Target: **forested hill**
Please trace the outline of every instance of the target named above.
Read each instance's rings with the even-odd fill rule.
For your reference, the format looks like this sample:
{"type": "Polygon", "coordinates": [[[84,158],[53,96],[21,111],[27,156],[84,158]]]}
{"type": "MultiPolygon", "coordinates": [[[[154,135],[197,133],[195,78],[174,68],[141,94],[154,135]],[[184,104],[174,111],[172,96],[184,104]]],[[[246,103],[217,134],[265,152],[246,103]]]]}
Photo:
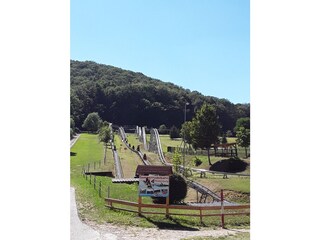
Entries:
{"type": "Polygon", "coordinates": [[[83,122],[87,115],[92,112],[98,112],[101,118],[106,121],[121,125],[135,125],[153,127],[158,127],[163,123],[169,128],[175,124],[179,129],[184,120],[184,109],[186,101],[191,104],[187,108],[187,120],[191,120],[196,110],[205,102],[213,104],[217,107],[217,112],[224,132],[233,129],[238,118],[250,116],[250,104],[234,104],[225,99],[220,99],[210,96],[205,96],[198,92],[185,89],[176,85],[151,78],[139,73],[121,69],[116,67],[100,64],[90,61],[77,61],[71,60],[70,76],[71,84],[71,116],[75,121],[76,126],[80,129],[83,122]]]}

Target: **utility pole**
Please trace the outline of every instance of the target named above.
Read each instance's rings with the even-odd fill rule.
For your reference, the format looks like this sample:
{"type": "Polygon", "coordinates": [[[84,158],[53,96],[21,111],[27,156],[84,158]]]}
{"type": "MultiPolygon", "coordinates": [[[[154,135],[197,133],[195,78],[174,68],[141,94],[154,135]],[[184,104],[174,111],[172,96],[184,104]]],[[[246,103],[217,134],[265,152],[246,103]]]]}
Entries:
{"type": "MultiPolygon", "coordinates": [[[[186,176],[185,165],[185,144],[186,146],[185,137],[185,131],[183,131],[183,140],[184,144],[183,149],[183,176],[186,176]]],[[[184,124],[186,121],[186,109],[187,105],[190,105],[188,104],[190,103],[186,102],[184,108],[184,124]]]]}

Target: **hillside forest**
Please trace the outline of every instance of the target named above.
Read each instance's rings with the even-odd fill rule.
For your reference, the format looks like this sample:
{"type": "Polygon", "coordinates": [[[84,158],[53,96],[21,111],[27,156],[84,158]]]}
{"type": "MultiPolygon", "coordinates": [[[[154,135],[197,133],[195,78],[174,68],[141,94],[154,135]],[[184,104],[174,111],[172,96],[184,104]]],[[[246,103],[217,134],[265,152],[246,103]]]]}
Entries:
{"type": "Polygon", "coordinates": [[[134,72],[111,66],[100,64],[90,61],[79,61],[71,60],[70,65],[70,98],[71,116],[75,129],[84,130],[82,126],[88,114],[95,112],[105,121],[120,125],[134,125],[158,128],[163,124],[168,128],[176,127],[180,129],[186,117],[186,121],[190,121],[205,102],[206,103],[214,106],[222,132],[235,135],[234,130],[238,119],[250,117],[250,103],[239,104],[235,104],[226,99],[222,99],[212,96],[205,96],[198,92],[183,88],[174,84],[149,77],[139,72],[134,72]]]}

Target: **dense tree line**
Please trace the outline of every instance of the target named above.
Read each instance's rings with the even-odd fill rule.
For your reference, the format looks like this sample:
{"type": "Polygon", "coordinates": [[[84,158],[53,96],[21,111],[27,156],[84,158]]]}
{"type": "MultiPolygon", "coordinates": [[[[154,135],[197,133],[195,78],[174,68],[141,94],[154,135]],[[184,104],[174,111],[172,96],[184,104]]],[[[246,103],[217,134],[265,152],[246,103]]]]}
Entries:
{"type": "Polygon", "coordinates": [[[236,125],[237,119],[241,118],[250,117],[250,104],[234,104],[225,99],[221,99],[211,96],[205,96],[198,92],[188,90],[173,84],[150,78],[140,73],[125,70],[115,67],[96,63],[89,61],[71,61],[70,75],[71,87],[70,99],[71,103],[71,116],[74,121],[75,128],[83,129],[83,124],[89,113],[98,113],[102,120],[122,125],[135,125],[153,127],[158,127],[163,124],[168,127],[177,126],[179,129],[184,121],[184,107],[186,102],[190,103],[187,108],[187,120],[191,120],[195,115],[196,111],[205,103],[211,104],[215,106],[223,132],[233,131],[236,125]]]}

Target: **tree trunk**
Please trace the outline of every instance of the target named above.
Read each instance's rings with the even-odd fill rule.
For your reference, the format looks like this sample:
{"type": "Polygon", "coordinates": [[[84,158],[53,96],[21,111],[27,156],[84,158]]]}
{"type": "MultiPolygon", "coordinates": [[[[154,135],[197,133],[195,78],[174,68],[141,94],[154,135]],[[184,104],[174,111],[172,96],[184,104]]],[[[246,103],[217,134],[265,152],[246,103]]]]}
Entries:
{"type": "Polygon", "coordinates": [[[104,157],[104,164],[106,164],[106,158],[107,148],[107,144],[105,144],[104,157]]]}
{"type": "Polygon", "coordinates": [[[207,152],[208,156],[209,165],[213,165],[212,164],[210,160],[210,148],[207,148],[207,152]]]}

